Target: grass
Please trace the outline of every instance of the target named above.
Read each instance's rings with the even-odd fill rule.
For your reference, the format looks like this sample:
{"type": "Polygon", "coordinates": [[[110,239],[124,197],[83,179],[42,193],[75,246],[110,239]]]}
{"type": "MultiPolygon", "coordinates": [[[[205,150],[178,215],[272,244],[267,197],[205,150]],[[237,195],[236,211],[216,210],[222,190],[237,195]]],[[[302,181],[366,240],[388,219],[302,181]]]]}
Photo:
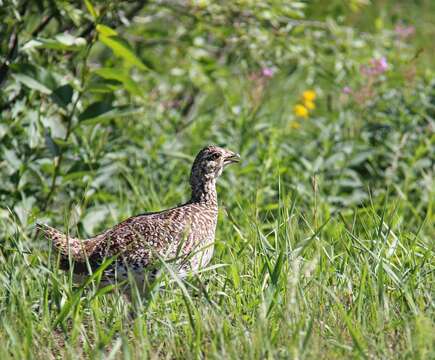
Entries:
{"type": "MultiPolygon", "coordinates": [[[[2,224],[11,230],[6,242],[9,251],[3,249],[0,270],[2,286],[0,291],[1,311],[0,358],[42,358],[57,356],[69,358],[144,358],[199,358],[310,358],[314,357],[399,358],[428,359],[434,356],[433,293],[433,252],[430,235],[430,224],[423,222],[415,225],[404,213],[406,201],[391,200],[387,195],[371,199],[366,206],[333,211],[319,194],[314,194],[312,206],[303,206],[296,192],[287,189],[278,179],[271,185],[277,192],[277,209],[266,210],[250,199],[237,194],[237,186],[220,186],[219,191],[226,203],[231,201],[232,206],[222,211],[218,227],[217,250],[211,268],[202,275],[180,281],[165,273],[157,281],[153,290],[143,298],[134,295],[130,303],[117,288],[107,293],[90,282],[81,287],[72,286],[71,276],[63,274],[47,256],[47,252],[31,249],[33,242],[16,223],[2,224]]],[[[141,208],[141,200],[133,197],[128,206],[141,208]]],[[[133,188],[141,189],[141,179],[132,177],[133,188]]],[[[243,169],[226,169],[242,176],[243,169]]],[[[174,181],[171,190],[178,191],[174,181]]],[[[251,194],[258,199],[262,194],[251,194]]]]}
{"type": "MultiPolygon", "coordinates": [[[[8,86],[22,90],[24,99],[13,104],[0,127],[0,173],[4,184],[0,192],[0,250],[0,359],[99,359],[188,358],[235,359],[292,358],[435,359],[433,177],[434,141],[434,87],[429,64],[431,59],[429,11],[423,14],[424,22],[416,23],[422,11],[417,5],[407,13],[405,3],[388,2],[405,22],[416,26],[416,39],[398,45],[391,30],[398,20],[378,3],[346,12],[345,28],[329,21],[295,31],[282,56],[290,56],[291,62],[278,65],[273,78],[259,78],[259,68],[232,57],[211,71],[210,64],[177,55],[173,63],[166,42],[144,55],[163,57],[160,71],[139,73],[127,67],[144,87],[143,97],[134,97],[118,87],[108,91],[116,104],[139,102],[136,115],[79,123],[71,103],[61,110],[45,95],[12,81],[8,86]],[[86,238],[134,214],[167,208],[188,199],[188,174],[194,154],[206,144],[220,144],[242,154],[242,164],[227,168],[218,183],[220,209],[215,254],[209,267],[201,274],[180,281],[168,265],[143,297],[136,292],[127,300],[122,286],[99,287],[101,268],[82,284],[74,283],[70,274],[61,271],[46,241],[34,236],[34,222],[46,222],[86,238]],[[317,90],[316,108],[307,119],[295,119],[291,109],[306,89],[317,90]],[[191,61],[210,76],[205,84],[199,82],[190,96],[191,79],[168,75],[173,66],[189,68],[191,61]],[[390,68],[382,77],[369,79],[360,74],[360,67],[385,54],[390,68]],[[369,93],[369,99],[343,98],[343,86],[369,93]],[[421,61],[413,58],[421,44],[427,44],[421,61]],[[384,24],[369,17],[365,11],[380,13],[384,24]],[[177,104],[190,101],[187,116],[177,104]]],[[[97,43],[98,51],[75,58],[55,69],[83,80],[98,65],[122,69],[124,63],[97,43]]],[[[79,110],[110,95],[86,92],[82,85],[73,84],[79,110]]],[[[140,44],[145,25],[139,23],[119,30],[120,34],[140,44]]],[[[308,15],[320,22],[332,16],[340,2],[333,2],[327,12],[314,4],[308,15]]],[[[184,32],[168,32],[168,39],[187,47],[184,32]]],[[[29,53],[43,65],[46,58],[35,51],[29,53]]],[[[201,34],[201,22],[188,23],[201,34]]],[[[154,36],[166,36],[163,30],[154,36]]]]}

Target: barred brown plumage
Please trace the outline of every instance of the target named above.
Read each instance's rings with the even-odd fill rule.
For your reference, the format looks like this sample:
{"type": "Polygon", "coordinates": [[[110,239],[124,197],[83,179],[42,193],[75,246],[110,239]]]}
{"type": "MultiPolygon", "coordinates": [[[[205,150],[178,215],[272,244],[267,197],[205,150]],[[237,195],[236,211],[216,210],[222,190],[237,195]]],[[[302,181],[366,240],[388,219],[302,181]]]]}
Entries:
{"type": "Polygon", "coordinates": [[[207,265],[212,256],[213,252],[218,211],[218,206],[216,188],[216,180],[221,174],[224,167],[228,164],[239,161],[240,157],[235,153],[216,146],[208,146],[200,151],[196,157],[192,166],[190,181],[192,192],[190,201],[180,206],[164,211],[139,215],[131,217],[108,230],[94,237],[84,240],[73,238],[47,225],[38,224],[37,228],[41,231],[51,240],[54,247],[64,261],[64,265],[69,263],[68,258],[75,262],[74,271],[87,271],[86,263],[94,268],[99,266],[105,259],[112,257],[117,258],[103,274],[109,280],[116,277],[125,276],[129,270],[143,274],[157,259],[161,258],[167,261],[176,260],[181,275],[190,270],[195,271],[207,265]]]}

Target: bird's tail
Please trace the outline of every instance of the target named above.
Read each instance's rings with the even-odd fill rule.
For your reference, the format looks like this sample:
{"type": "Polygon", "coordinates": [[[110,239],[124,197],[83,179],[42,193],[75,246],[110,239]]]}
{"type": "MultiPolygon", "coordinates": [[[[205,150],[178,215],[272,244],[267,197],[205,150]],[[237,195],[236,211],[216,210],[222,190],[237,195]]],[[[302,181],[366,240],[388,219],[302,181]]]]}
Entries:
{"type": "Polygon", "coordinates": [[[51,241],[56,251],[61,254],[62,257],[67,258],[70,256],[73,260],[83,262],[94,252],[96,245],[93,239],[85,240],[81,240],[77,238],[72,238],[56,229],[45,224],[36,224],[37,233],[42,232],[45,236],[45,237],[51,241]]]}

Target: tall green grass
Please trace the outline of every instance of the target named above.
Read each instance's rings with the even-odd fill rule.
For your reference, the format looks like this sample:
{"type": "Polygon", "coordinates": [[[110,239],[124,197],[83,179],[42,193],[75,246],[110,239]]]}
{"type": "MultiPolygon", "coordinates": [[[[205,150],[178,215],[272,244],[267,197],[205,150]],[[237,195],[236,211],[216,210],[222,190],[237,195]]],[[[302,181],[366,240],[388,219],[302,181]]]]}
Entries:
{"type": "MultiPolygon", "coordinates": [[[[134,293],[129,301],[120,288],[102,288],[97,286],[98,272],[82,286],[73,285],[70,274],[61,272],[46,251],[32,249],[31,240],[16,222],[4,223],[10,231],[2,251],[0,301],[1,307],[0,358],[43,358],[55,356],[71,358],[202,358],[336,358],[340,357],[429,359],[434,355],[433,296],[433,244],[430,232],[432,226],[424,221],[414,227],[411,219],[402,214],[407,201],[392,201],[387,197],[371,198],[368,205],[334,212],[320,197],[310,207],[303,207],[296,193],[283,188],[278,181],[270,186],[278,190],[278,209],[262,211],[256,203],[237,195],[237,186],[231,190],[234,205],[221,212],[217,237],[217,252],[209,269],[200,275],[181,280],[170,271],[164,271],[144,297],[134,293]]],[[[136,186],[140,187],[140,178],[132,178],[136,186]]]]}

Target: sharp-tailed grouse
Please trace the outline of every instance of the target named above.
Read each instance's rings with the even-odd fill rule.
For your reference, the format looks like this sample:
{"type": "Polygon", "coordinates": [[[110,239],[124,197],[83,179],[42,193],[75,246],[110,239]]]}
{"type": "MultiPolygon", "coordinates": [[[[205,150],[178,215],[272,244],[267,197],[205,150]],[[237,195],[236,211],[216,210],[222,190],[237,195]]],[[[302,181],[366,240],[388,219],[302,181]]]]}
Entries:
{"type": "Polygon", "coordinates": [[[221,174],[226,165],[239,161],[240,157],[235,153],[216,146],[208,146],[200,151],[194,161],[191,172],[190,181],[192,192],[191,199],[186,204],[164,211],[139,215],[131,217],[108,230],[94,237],[84,240],[70,237],[55,229],[46,225],[38,224],[38,229],[44,233],[52,242],[56,251],[60,254],[64,268],[70,263],[69,259],[73,261],[75,272],[87,272],[88,264],[93,268],[98,267],[105,259],[113,257],[114,261],[104,272],[104,278],[110,281],[117,278],[125,279],[128,271],[134,272],[136,276],[144,275],[160,259],[167,261],[175,260],[181,275],[190,270],[195,271],[208,264],[212,256],[213,252],[218,211],[218,205],[216,189],[216,180],[221,174]]]}

